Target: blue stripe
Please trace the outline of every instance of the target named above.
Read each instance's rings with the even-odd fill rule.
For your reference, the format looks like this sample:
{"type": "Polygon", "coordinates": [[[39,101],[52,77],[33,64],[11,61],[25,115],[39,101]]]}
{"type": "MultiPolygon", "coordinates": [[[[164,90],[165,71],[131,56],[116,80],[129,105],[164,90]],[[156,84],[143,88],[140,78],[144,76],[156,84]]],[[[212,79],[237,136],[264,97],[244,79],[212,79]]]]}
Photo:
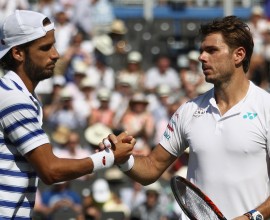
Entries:
{"type": "Polygon", "coordinates": [[[35,186],[31,187],[30,186],[26,188],[24,187],[19,187],[13,186],[1,185],[0,183],[0,190],[5,191],[11,192],[22,193],[36,193],[36,188],[35,186]]]}
{"type": "Polygon", "coordinates": [[[23,172],[22,170],[18,171],[13,171],[0,168],[0,175],[10,176],[17,177],[30,178],[35,178],[37,176],[35,172],[23,172]]]}
{"type": "Polygon", "coordinates": [[[6,154],[0,153],[0,159],[13,161],[16,160],[16,162],[23,162],[28,163],[26,159],[21,155],[6,154]]]}
{"type": "Polygon", "coordinates": [[[4,131],[7,135],[8,134],[17,128],[30,123],[39,123],[37,119],[38,118],[26,118],[24,119],[23,119],[19,121],[17,121],[13,124],[12,124],[4,129],[4,131]]]}
{"type": "Polygon", "coordinates": [[[27,217],[16,217],[18,216],[14,217],[10,218],[12,217],[5,217],[0,215],[0,219],[3,220],[30,220],[33,218],[27,217]]]}
{"type": "Polygon", "coordinates": [[[7,85],[2,82],[2,80],[0,80],[0,87],[1,87],[6,90],[13,90],[7,86],[7,85]]]}
{"type": "Polygon", "coordinates": [[[22,110],[32,110],[36,112],[37,113],[38,113],[37,109],[35,109],[32,105],[28,104],[18,104],[11,106],[5,109],[0,112],[0,117],[3,118],[7,115],[13,112],[19,111],[22,110]]]}
{"type": "Polygon", "coordinates": [[[34,202],[18,202],[2,201],[0,199],[0,206],[4,207],[15,208],[20,207],[29,208],[33,208],[34,206],[34,202]]]}
{"type": "Polygon", "coordinates": [[[19,85],[19,84],[12,80],[11,80],[17,88],[18,89],[21,91],[23,91],[22,87],[20,86],[19,85]]]}
{"type": "Polygon", "coordinates": [[[39,130],[33,131],[24,136],[19,139],[18,139],[13,143],[15,146],[19,146],[36,136],[45,134],[43,130],[41,129],[37,129],[39,130]]]}

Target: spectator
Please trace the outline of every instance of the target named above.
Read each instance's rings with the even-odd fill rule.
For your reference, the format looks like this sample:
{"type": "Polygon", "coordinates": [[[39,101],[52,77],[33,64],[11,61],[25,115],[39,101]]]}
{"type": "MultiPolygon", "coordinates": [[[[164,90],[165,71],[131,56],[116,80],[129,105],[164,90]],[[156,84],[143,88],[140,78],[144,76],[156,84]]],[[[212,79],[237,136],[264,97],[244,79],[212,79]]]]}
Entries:
{"type": "Polygon", "coordinates": [[[73,217],[79,219],[79,216],[82,216],[82,202],[79,194],[69,188],[69,183],[70,182],[66,181],[64,182],[60,182],[55,184],[50,188],[46,190],[42,193],[42,203],[44,207],[44,211],[46,215],[50,218],[53,218],[54,214],[59,211],[64,210],[69,210],[73,213],[73,217]]]}
{"type": "Polygon", "coordinates": [[[134,208],[131,212],[130,220],[154,220],[152,219],[159,220],[168,220],[166,213],[164,210],[164,205],[160,203],[160,196],[162,192],[162,190],[161,186],[159,182],[155,182],[145,187],[145,191],[146,197],[145,202],[134,208]]]}
{"type": "Polygon", "coordinates": [[[1,18],[4,18],[11,14],[17,9],[25,10],[30,9],[30,5],[28,0],[18,0],[14,1],[6,0],[0,0],[0,10],[1,18]]]}
{"type": "Polygon", "coordinates": [[[249,19],[247,23],[253,36],[254,42],[254,54],[261,54],[263,51],[263,47],[264,37],[263,35],[267,29],[268,25],[265,15],[264,10],[261,6],[260,6],[257,5],[252,7],[251,14],[249,19]]]}
{"type": "Polygon", "coordinates": [[[212,85],[208,83],[205,82],[205,79],[203,73],[200,69],[200,64],[198,59],[199,55],[199,52],[195,50],[191,50],[188,54],[188,60],[189,64],[187,68],[183,68],[180,72],[180,78],[182,83],[182,87],[185,92],[185,95],[189,97],[189,98],[193,98],[205,92],[212,87],[212,85]]]}
{"type": "Polygon", "coordinates": [[[85,41],[83,34],[80,32],[74,34],[70,42],[69,46],[63,55],[61,61],[63,64],[61,65],[65,65],[65,69],[64,73],[67,80],[68,81],[72,81],[73,79],[73,74],[74,70],[78,64],[79,63],[83,63],[87,66],[93,64],[93,57],[91,53],[91,49],[87,49],[84,45],[85,41]]]}
{"type": "Polygon", "coordinates": [[[95,53],[95,58],[94,65],[90,66],[87,70],[87,75],[93,80],[96,85],[97,89],[98,88],[104,87],[110,90],[113,90],[115,87],[115,73],[113,69],[107,64],[106,55],[103,54],[97,51],[95,53]]]}
{"type": "Polygon", "coordinates": [[[146,72],[142,69],[141,64],[143,58],[141,53],[137,51],[132,51],[128,53],[127,57],[127,61],[126,68],[120,70],[117,75],[117,78],[125,77],[129,77],[130,78],[130,82],[132,82],[132,86],[134,91],[144,91],[145,73],[146,72]]]}
{"type": "Polygon", "coordinates": [[[70,21],[68,16],[64,8],[61,9],[60,9],[54,14],[55,26],[55,35],[56,41],[55,45],[57,50],[58,50],[60,56],[60,60],[61,58],[65,53],[68,49],[72,40],[73,36],[78,32],[77,27],[70,21]]]}
{"type": "Polygon", "coordinates": [[[48,115],[48,123],[50,127],[55,128],[58,126],[62,125],[72,130],[74,129],[78,129],[83,127],[83,122],[80,120],[79,113],[75,111],[73,104],[73,97],[70,90],[66,88],[61,91],[60,98],[59,102],[55,104],[55,108],[51,109],[51,111],[48,115]]]}
{"type": "Polygon", "coordinates": [[[91,38],[94,36],[108,33],[110,29],[110,27],[115,17],[113,9],[110,1],[106,0],[80,0],[76,2],[74,12],[73,21],[84,33],[87,38],[91,38]]]}
{"type": "Polygon", "coordinates": [[[175,92],[179,90],[181,85],[180,80],[178,74],[175,69],[171,66],[171,62],[168,56],[164,55],[162,55],[157,58],[156,63],[155,65],[146,71],[145,83],[145,87],[148,92],[153,93],[154,93],[157,87],[161,84],[167,84],[171,87],[172,91],[176,91],[175,92]]]}
{"type": "Polygon", "coordinates": [[[120,122],[120,126],[123,130],[128,131],[129,134],[136,138],[136,145],[134,149],[134,154],[140,154],[147,155],[150,151],[152,144],[152,140],[154,133],[154,120],[152,114],[147,109],[148,101],[146,97],[143,93],[135,93],[132,97],[129,103],[129,107],[123,116],[120,122]]]}
{"type": "Polygon", "coordinates": [[[110,100],[111,92],[109,89],[105,88],[100,88],[97,93],[97,98],[99,102],[99,106],[95,108],[93,108],[91,113],[89,116],[88,125],[92,125],[99,122],[100,123],[101,123],[112,129],[113,129],[113,126],[114,112],[110,107],[110,100]]]}
{"type": "MultiPolygon", "coordinates": [[[[60,148],[54,148],[53,151],[55,154],[57,156],[61,158],[77,159],[81,159],[86,157],[91,154],[95,152],[90,149],[82,146],[82,141],[78,132],[74,131],[71,131],[69,135],[65,144],[60,148]]],[[[82,180],[86,180],[90,178],[90,175],[86,175],[79,178],[77,179],[82,180]]]]}

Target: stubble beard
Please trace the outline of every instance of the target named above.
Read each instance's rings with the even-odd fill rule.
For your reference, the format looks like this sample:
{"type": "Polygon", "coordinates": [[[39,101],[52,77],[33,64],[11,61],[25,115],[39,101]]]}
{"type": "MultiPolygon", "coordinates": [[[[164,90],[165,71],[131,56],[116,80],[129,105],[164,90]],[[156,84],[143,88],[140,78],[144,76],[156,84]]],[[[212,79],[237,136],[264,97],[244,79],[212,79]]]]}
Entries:
{"type": "Polygon", "coordinates": [[[54,69],[47,69],[44,67],[38,66],[40,65],[35,64],[29,55],[27,55],[25,64],[24,68],[25,72],[31,81],[37,83],[44,80],[52,77],[54,73],[54,69]]]}

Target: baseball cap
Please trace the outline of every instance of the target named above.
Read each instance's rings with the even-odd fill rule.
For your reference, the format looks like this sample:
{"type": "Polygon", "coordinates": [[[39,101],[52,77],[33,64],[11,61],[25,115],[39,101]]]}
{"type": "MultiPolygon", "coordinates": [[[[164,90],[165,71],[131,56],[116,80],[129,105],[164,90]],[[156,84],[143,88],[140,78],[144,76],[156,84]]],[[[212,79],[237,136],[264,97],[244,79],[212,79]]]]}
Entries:
{"type": "Polygon", "coordinates": [[[47,32],[54,29],[54,22],[44,26],[42,21],[47,17],[40,13],[32,11],[26,10],[16,10],[13,14],[9,15],[1,24],[0,35],[0,58],[2,58],[12,47],[20,45],[37,39],[45,36],[47,32]]]}

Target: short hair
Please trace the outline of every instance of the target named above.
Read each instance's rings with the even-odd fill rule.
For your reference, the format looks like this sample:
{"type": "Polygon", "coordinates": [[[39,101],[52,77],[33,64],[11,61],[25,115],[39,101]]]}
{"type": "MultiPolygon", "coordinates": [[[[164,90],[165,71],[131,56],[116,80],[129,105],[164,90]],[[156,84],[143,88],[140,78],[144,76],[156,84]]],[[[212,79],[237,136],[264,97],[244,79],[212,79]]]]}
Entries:
{"type": "Polygon", "coordinates": [[[242,63],[243,63],[243,69],[245,73],[249,70],[250,62],[253,51],[254,44],[252,35],[248,26],[248,25],[239,18],[235,16],[227,16],[221,19],[216,19],[209,23],[201,25],[200,32],[201,37],[204,38],[208,35],[214,33],[221,33],[223,37],[225,42],[232,50],[237,48],[239,47],[243,47],[246,51],[246,55],[242,63]]]}

